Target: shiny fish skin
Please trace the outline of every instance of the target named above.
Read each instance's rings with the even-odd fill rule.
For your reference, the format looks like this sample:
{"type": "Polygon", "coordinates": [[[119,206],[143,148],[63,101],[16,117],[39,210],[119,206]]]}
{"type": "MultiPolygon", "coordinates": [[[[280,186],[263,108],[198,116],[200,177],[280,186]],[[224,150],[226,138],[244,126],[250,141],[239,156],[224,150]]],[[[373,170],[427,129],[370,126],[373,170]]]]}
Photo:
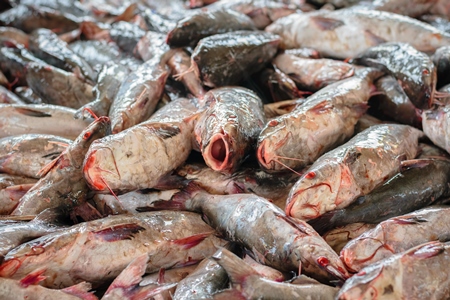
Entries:
{"type": "Polygon", "coordinates": [[[286,214],[295,218],[306,220],[314,219],[329,211],[346,207],[353,202],[360,196],[367,194],[377,186],[393,176],[400,168],[401,160],[414,158],[418,152],[418,139],[423,137],[423,133],[415,128],[405,125],[374,125],[355,136],[346,143],[323,155],[309,168],[293,187],[287,200],[286,214]]]}
{"type": "Polygon", "coordinates": [[[22,104],[26,104],[25,102],[14,93],[2,86],[0,86],[0,103],[5,104],[18,104],[18,105],[22,104]]]}
{"type": "Polygon", "coordinates": [[[431,56],[431,58],[433,62],[436,67],[437,73],[437,87],[441,87],[445,85],[450,83],[450,46],[444,46],[439,48],[438,48],[435,53],[431,56]]]}
{"type": "Polygon", "coordinates": [[[355,57],[352,62],[378,68],[385,70],[398,80],[404,91],[414,105],[421,109],[430,107],[433,100],[436,87],[437,74],[436,69],[430,57],[424,53],[418,51],[413,47],[406,43],[400,43],[395,42],[391,43],[385,43],[368,49],[355,57]]]}
{"type": "Polygon", "coordinates": [[[377,72],[373,73],[369,68],[365,76],[354,76],[327,86],[306,99],[304,103],[298,106],[291,112],[280,116],[269,121],[262,130],[258,139],[257,156],[260,166],[267,171],[284,171],[288,169],[298,169],[314,162],[323,154],[343,143],[353,135],[355,125],[359,118],[367,109],[367,105],[372,89],[374,76],[379,76],[377,72]]]}
{"type": "Polygon", "coordinates": [[[9,40],[16,44],[21,44],[26,48],[28,48],[29,42],[29,36],[24,32],[16,28],[10,27],[0,27],[0,40],[9,40]]]}
{"type": "Polygon", "coordinates": [[[424,132],[431,141],[436,145],[444,149],[450,154],[450,103],[443,106],[436,106],[429,110],[425,110],[422,114],[422,126],[424,132]]]}
{"type": "Polygon", "coordinates": [[[413,213],[392,218],[382,222],[375,227],[349,242],[340,252],[341,258],[349,270],[357,272],[363,268],[381,260],[424,243],[438,240],[442,242],[446,242],[450,240],[450,223],[447,217],[450,211],[449,206],[432,206],[413,212],[413,213]]]}
{"type": "Polygon", "coordinates": [[[83,170],[87,181],[91,189],[105,193],[110,193],[108,187],[115,191],[125,192],[140,189],[150,188],[156,185],[160,178],[179,166],[186,160],[192,148],[193,121],[189,119],[196,113],[197,108],[191,100],[181,98],[174,101],[159,110],[147,121],[119,133],[99,140],[93,143],[86,155],[83,170]]]}
{"type": "Polygon", "coordinates": [[[28,104],[42,104],[44,103],[41,98],[34,93],[31,88],[25,86],[23,87],[19,87],[15,88],[14,93],[18,96],[24,101],[28,104]]]}
{"type": "Polygon", "coordinates": [[[194,67],[194,72],[199,75],[205,86],[217,87],[236,84],[241,80],[262,69],[265,63],[269,61],[275,56],[280,40],[278,36],[270,33],[254,31],[238,31],[230,33],[218,34],[200,40],[191,56],[194,67]]]}
{"type": "Polygon", "coordinates": [[[327,243],[338,255],[342,249],[343,249],[348,242],[355,238],[356,238],[365,232],[375,227],[377,224],[356,223],[352,223],[344,226],[335,228],[327,232],[322,236],[327,243]]]}
{"type": "Polygon", "coordinates": [[[342,300],[365,299],[448,299],[450,296],[450,279],[448,265],[450,258],[450,247],[449,243],[431,242],[413,248],[367,267],[363,269],[347,281],[339,292],[336,299],[342,300]]]}
{"type": "Polygon", "coordinates": [[[42,168],[60,155],[72,142],[71,140],[52,135],[38,134],[25,134],[22,135],[7,137],[0,139],[0,172],[36,178],[40,178],[37,174],[42,168]]]}
{"type": "Polygon", "coordinates": [[[37,182],[36,178],[31,178],[22,176],[0,173],[0,189],[3,189],[8,187],[11,186],[26,184],[33,184],[37,182]]]}
{"type": "Polygon", "coordinates": [[[35,215],[48,208],[60,208],[64,210],[68,210],[85,202],[87,197],[88,189],[87,183],[83,179],[82,165],[86,152],[93,141],[106,135],[109,130],[110,123],[108,117],[101,117],[93,122],[85,129],[75,141],[70,144],[64,152],[46,167],[41,179],[22,197],[18,205],[11,214],[14,215],[35,215]]]}
{"type": "Polygon", "coordinates": [[[53,233],[23,244],[9,252],[0,266],[0,277],[20,278],[39,267],[46,267],[44,275],[48,277],[41,284],[50,288],[66,287],[81,281],[91,282],[94,287],[113,279],[135,258],[146,253],[150,254],[150,259],[147,265],[146,272],[155,272],[162,268],[168,268],[190,262],[201,260],[215,252],[217,248],[224,245],[224,241],[214,236],[214,230],[204,222],[199,214],[187,212],[178,212],[165,211],[136,214],[112,216],[97,220],[78,224],[59,232],[53,233]],[[184,240],[197,239],[191,244],[184,240]],[[117,255],[118,251],[124,255],[117,255]],[[34,250],[41,249],[40,253],[34,250]]]}
{"type": "Polygon", "coordinates": [[[204,101],[206,105],[205,111],[201,113],[195,127],[195,138],[201,151],[207,165],[213,169],[227,174],[231,174],[237,170],[252,148],[265,122],[265,118],[261,99],[252,91],[248,89],[240,87],[224,87],[222,88],[214,89],[207,92],[204,97],[204,101]]]}
{"type": "Polygon", "coordinates": [[[73,118],[75,110],[61,106],[45,104],[19,105],[0,104],[0,137],[2,138],[7,136],[25,134],[50,134],[70,139],[75,139],[86,127],[93,120],[91,119],[85,121],[81,120],[77,120],[73,118]]]}
{"type": "Polygon", "coordinates": [[[26,194],[34,185],[34,183],[27,184],[22,184],[10,186],[0,190],[0,215],[10,215],[11,213],[19,203],[24,194],[26,194]]]}
{"type": "Polygon", "coordinates": [[[402,42],[409,43],[418,50],[424,52],[433,52],[439,47],[450,44],[450,35],[440,31],[430,25],[408,17],[386,12],[367,10],[345,9],[334,11],[321,11],[299,14],[294,14],[278,20],[266,28],[266,31],[281,35],[282,44],[287,48],[309,47],[317,50],[323,55],[342,59],[351,58],[373,46],[386,42],[402,42]]]}
{"type": "Polygon", "coordinates": [[[147,31],[143,37],[139,40],[134,50],[135,54],[136,52],[142,60],[147,61],[152,59],[156,57],[163,57],[164,53],[169,52],[170,48],[166,43],[166,35],[158,32],[151,31],[147,31]]]}

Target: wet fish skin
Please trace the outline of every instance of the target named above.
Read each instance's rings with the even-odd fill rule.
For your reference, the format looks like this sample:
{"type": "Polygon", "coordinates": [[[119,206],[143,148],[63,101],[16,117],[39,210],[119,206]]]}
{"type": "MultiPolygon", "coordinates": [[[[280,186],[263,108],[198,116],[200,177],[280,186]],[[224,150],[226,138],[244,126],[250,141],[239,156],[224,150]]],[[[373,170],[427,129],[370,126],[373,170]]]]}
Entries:
{"type": "Polygon", "coordinates": [[[43,286],[54,288],[68,286],[81,281],[88,281],[95,287],[115,278],[133,259],[143,254],[149,254],[150,258],[146,268],[146,272],[155,272],[162,268],[168,268],[200,260],[214,253],[218,247],[224,245],[224,241],[214,236],[214,230],[201,220],[201,216],[194,213],[165,211],[126,215],[111,216],[93,221],[81,223],[70,227],[62,231],[47,235],[24,244],[8,252],[0,268],[1,277],[20,278],[25,274],[39,267],[45,267],[47,271],[43,275],[48,277],[42,282],[43,286]],[[119,249],[124,255],[116,256],[119,249]]]}
{"type": "Polygon", "coordinates": [[[112,40],[117,43],[120,48],[129,53],[132,53],[138,42],[145,34],[145,31],[138,26],[138,25],[123,21],[119,21],[119,22],[112,24],[110,29],[109,34],[112,40]]]}
{"type": "Polygon", "coordinates": [[[249,31],[236,31],[231,33],[217,34],[200,40],[191,56],[192,62],[195,68],[194,71],[199,75],[202,80],[204,85],[211,87],[217,87],[236,84],[241,80],[262,69],[265,63],[271,60],[275,55],[280,41],[278,36],[273,34],[261,32],[249,31]]]}
{"type": "Polygon", "coordinates": [[[147,61],[156,58],[162,58],[170,49],[166,42],[166,35],[162,33],[151,31],[147,31],[144,36],[140,39],[136,45],[135,49],[133,51],[135,55],[140,57],[143,61],[147,61]]]}
{"type": "Polygon", "coordinates": [[[0,103],[7,104],[18,104],[18,105],[22,104],[26,104],[25,102],[14,93],[2,86],[0,86],[0,103]]]}
{"type": "Polygon", "coordinates": [[[450,154],[450,103],[445,105],[439,106],[435,106],[431,109],[423,111],[422,116],[422,124],[423,130],[427,137],[436,145],[444,149],[450,154]]]}
{"type": "Polygon", "coordinates": [[[352,223],[347,225],[335,228],[323,234],[322,236],[327,243],[338,255],[348,242],[364,233],[369,230],[373,229],[378,224],[358,223],[352,223]]]}
{"type": "Polygon", "coordinates": [[[7,137],[0,139],[0,172],[35,178],[40,178],[37,174],[42,168],[60,155],[72,141],[68,139],[52,135],[38,134],[26,134],[22,135],[19,135],[7,137]]]}
{"type": "Polygon", "coordinates": [[[23,87],[18,87],[14,89],[15,94],[23,100],[27,104],[42,104],[44,103],[41,98],[34,93],[29,87],[25,86],[23,87]]]}
{"type": "Polygon", "coordinates": [[[448,270],[447,266],[450,252],[450,246],[448,243],[434,242],[429,242],[395,255],[365,268],[348,280],[343,286],[339,292],[336,299],[342,300],[361,299],[372,299],[384,297],[391,299],[403,298],[406,299],[446,299],[450,296],[448,270]]]}
{"type": "Polygon", "coordinates": [[[20,44],[24,46],[26,48],[28,48],[29,42],[29,36],[25,33],[19,29],[11,27],[0,27],[0,40],[9,40],[16,44],[20,44]]]}
{"type": "Polygon", "coordinates": [[[420,52],[410,45],[406,43],[398,43],[385,43],[370,48],[354,57],[351,62],[366,65],[372,67],[377,67],[386,70],[398,80],[404,91],[414,105],[421,109],[430,107],[434,97],[436,86],[437,74],[436,69],[430,57],[424,53],[420,52]]]}
{"type": "Polygon", "coordinates": [[[9,186],[0,190],[0,215],[9,215],[15,208],[19,204],[20,200],[26,192],[34,186],[34,182],[29,184],[21,184],[17,185],[9,186]]]}
{"type": "Polygon", "coordinates": [[[108,117],[100,117],[93,122],[67,147],[65,151],[41,171],[42,177],[21,199],[18,205],[11,214],[14,215],[35,215],[48,208],[53,208],[57,207],[66,210],[79,205],[86,201],[88,190],[87,184],[83,178],[82,166],[85,155],[91,143],[97,139],[105,136],[109,131],[110,123],[108,117]]]}
{"type": "Polygon", "coordinates": [[[12,186],[26,184],[33,184],[37,182],[36,178],[31,178],[22,176],[6,174],[4,173],[0,173],[0,189],[3,189],[12,186]]]}
{"type": "Polygon", "coordinates": [[[295,218],[310,220],[318,217],[329,211],[346,207],[355,201],[358,197],[369,193],[377,186],[396,174],[400,167],[402,160],[415,158],[419,149],[417,140],[423,136],[423,132],[407,125],[386,124],[373,126],[356,135],[346,143],[323,155],[303,174],[292,189],[287,199],[286,214],[295,218]]]}

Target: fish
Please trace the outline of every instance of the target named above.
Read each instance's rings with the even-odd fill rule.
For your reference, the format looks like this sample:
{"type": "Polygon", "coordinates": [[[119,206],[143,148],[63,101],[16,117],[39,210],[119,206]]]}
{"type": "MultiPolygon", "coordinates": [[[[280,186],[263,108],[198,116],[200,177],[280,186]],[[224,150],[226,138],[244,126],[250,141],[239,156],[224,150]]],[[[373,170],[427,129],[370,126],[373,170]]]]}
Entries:
{"type": "Polygon", "coordinates": [[[428,138],[436,145],[444,149],[450,154],[450,130],[449,132],[450,124],[450,100],[449,103],[445,105],[439,105],[435,106],[431,109],[422,111],[422,123],[423,131],[428,138]]]}
{"type": "Polygon", "coordinates": [[[132,53],[138,42],[145,34],[145,30],[141,29],[138,25],[131,23],[123,21],[118,21],[120,22],[113,23],[109,31],[109,35],[112,40],[123,50],[129,53],[132,53]]]}
{"type": "Polygon", "coordinates": [[[73,118],[75,110],[61,106],[46,104],[31,104],[27,105],[5,104],[0,104],[0,138],[14,135],[29,134],[50,134],[70,139],[75,139],[85,128],[93,119],[81,120],[77,120],[73,118]]]}
{"type": "Polygon", "coordinates": [[[367,103],[373,91],[373,80],[380,75],[369,69],[365,75],[348,78],[331,84],[305,99],[303,103],[297,106],[290,112],[272,119],[266,123],[258,138],[257,151],[258,162],[262,169],[268,172],[276,172],[300,169],[316,161],[321,155],[345,142],[353,135],[356,122],[368,108],[367,103]]]}
{"type": "Polygon", "coordinates": [[[108,134],[110,123],[108,117],[100,117],[93,122],[57,157],[38,172],[38,176],[41,176],[38,182],[21,198],[20,202],[11,214],[14,215],[36,215],[48,208],[60,208],[64,210],[68,210],[85,202],[87,198],[88,188],[87,184],[83,178],[82,168],[85,155],[89,147],[93,141],[108,134]]]}
{"type": "Polygon", "coordinates": [[[286,49],[283,53],[288,55],[297,57],[302,58],[312,58],[317,59],[322,58],[320,54],[317,50],[311,48],[301,47],[303,48],[290,49],[286,49]]]}
{"type": "Polygon", "coordinates": [[[110,193],[110,190],[123,193],[139,189],[153,188],[161,178],[185,162],[192,148],[192,140],[194,124],[193,116],[198,112],[195,102],[185,98],[181,98],[171,102],[158,111],[147,121],[116,134],[100,139],[93,143],[86,154],[83,170],[85,178],[91,189],[103,193],[110,193]]]}
{"type": "Polygon", "coordinates": [[[239,167],[251,150],[265,122],[265,117],[261,99],[251,90],[241,87],[224,87],[211,90],[206,93],[203,100],[205,104],[205,109],[200,115],[196,123],[194,131],[196,141],[204,159],[207,165],[214,170],[228,174],[232,174],[239,167]]]}
{"type": "Polygon", "coordinates": [[[28,48],[29,44],[29,37],[26,33],[19,29],[11,27],[0,27],[0,40],[7,40],[17,45],[20,44],[24,46],[22,47],[28,48]]]}
{"type": "Polygon", "coordinates": [[[447,299],[450,295],[448,269],[446,268],[449,258],[450,244],[434,241],[415,247],[374,264],[363,269],[351,278],[343,285],[336,298],[340,300],[361,299],[378,299],[382,298],[391,299],[447,299]]]}
{"type": "Polygon", "coordinates": [[[22,99],[17,96],[17,95],[6,88],[2,86],[0,86],[0,103],[7,104],[16,104],[20,105],[22,104],[26,104],[22,99]]]}
{"type": "Polygon", "coordinates": [[[254,31],[237,31],[230,33],[218,34],[201,39],[195,48],[191,56],[191,63],[193,70],[201,79],[204,85],[211,87],[218,87],[237,84],[243,79],[260,70],[263,69],[265,63],[269,62],[275,55],[280,41],[279,36],[270,33],[254,31]]]}
{"type": "Polygon", "coordinates": [[[168,268],[197,262],[213,254],[218,248],[226,243],[215,236],[215,231],[202,220],[199,214],[188,212],[179,212],[165,211],[163,212],[150,212],[137,214],[112,216],[71,226],[61,231],[46,235],[23,244],[8,252],[0,266],[0,273],[1,277],[17,279],[38,268],[46,268],[43,274],[47,278],[41,282],[42,286],[53,288],[66,287],[84,281],[90,282],[94,288],[117,277],[124,268],[134,259],[144,254],[150,255],[145,272],[157,272],[161,268],[168,268]]]}
{"type": "Polygon", "coordinates": [[[436,84],[437,76],[436,69],[430,57],[424,53],[417,50],[409,44],[403,43],[392,42],[390,43],[385,43],[369,48],[352,59],[353,63],[379,68],[386,71],[397,79],[403,90],[408,97],[415,106],[420,109],[429,108],[431,105],[436,93],[436,84]]]}
{"type": "Polygon", "coordinates": [[[178,21],[175,28],[170,31],[167,36],[167,44],[173,47],[181,47],[191,45],[195,45],[203,38],[216,34],[222,34],[226,32],[230,32],[242,30],[257,30],[251,18],[244,14],[224,7],[220,7],[222,8],[201,10],[178,21]]]}
{"type": "Polygon", "coordinates": [[[348,242],[364,233],[369,230],[375,228],[377,224],[361,223],[353,223],[346,225],[335,228],[323,234],[322,236],[329,246],[330,246],[338,255],[348,242]]]}
{"type": "Polygon", "coordinates": [[[29,183],[27,184],[21,184],[9,186],[4,188],[0,190],[0,215],[10,215],[15,208],[18,204],[23,196],[25,194],[33,187],[35,183],[29,183]]]}
{"type": "Polygon", "coordinates": [[[147,31],[143,37],[138,41],[133,51],[136,56],[140,57],[143,61],[147,61],[156,58],[161,58],[170,50],[170,46],[166,44],[166,35],[162,33],[151,31],[147,31]]]}
{"type": "Polygon", "coordinates": [[[22,87],[18,87],[14,89],[14,93],[19,97],[27,104],[44,104],[43,100],[32,91],[33,90],[28,87],[24,86],[22,87]]]}
{"type": "Polygon", "coordinates": [[[35,63],[31,63],[27,65],[26,78],[28,85],[45,103],[64,106],[71,108],[77,109],[93,100],[92,87],[90,84],[85,83],[79,79],[73,74],[51,66],[45,66],[35,63]]]}
{"type": "Polygon", "coordinates": [[[265,94],[270,94],[271,98],[274,103],[269,103],[265,104],[265,108],[268,105],[278,105],[275,103],[285,100],[290,100],[296,98],[302,98],[306,94],[310,94],[307,92],[303,92],[298,89],[294,81],[286,74],[281,71],[276,67],[274,67],[273,70],[268,68],[262,71],[258,79],[261,83],[265,89],[265,94]]]}
{"type": "Polygon", "coordinates": [[[448,75],[448,74],[450,70],[450,46],[445,46],[438,48],[435,52],[431,57],[432,60],[436,68],[437,76],[437,81],[436,85],[439,89],[445,85],[450,83],[450,75],[448,75]]]}
{"type": "Polygon", "coordinates": [[[305,102],[306,98],[296,98],[298,99],[287,100],[270,103],[264,105],[264,111],[267,119],[270,121],[270,120],[285,114],[292,112],[296,107],[301,105],[305,102]]]}
{"type": "Polygon", "coordinates": [[[302,58],[289,54],[284,53],[276,56],[272,62],[275,66],[290,77],[298,86],[301,90],[318,91],[326,86],[349,77],[353,76],[355,71],[353,66],[347,63],[336,60],[321,58],[302,58]]]}
{"type": "Polygon", "coordinates": [[[450,44],[450,34],[441,31],[430,25],[412,18],[388,12],[350,8],[333,11],[322,11],[292,14],[276,21],[267,27],[265,31],[281,35],[281,47],[289,48],[308,47],[315,49],[323,56],[341,59],[352,58],[372,47],[387,42],[399,42],[408,43],[419,51],[428,53],[433,52],[438,48],[450,44]]]}
{"type": "MultiPolygon", "coordinates": [[[[339,288],[332,287],[322,284],[294,284],[272,281],[264,278],[260,275],[247,264],[234,254],[226,249],[222,249],[221,253],[215,253],[212,257],[220,265],[225,269],[235,290],[237,295],[241,294],[241,298],[230,298],[233,299],[309,299],[334,299],[339,288]]],[[[216,294],[215,299],[219,299],[216,294]]]]}
{"type": "Polygon", "coordinates": [[[4,173],[0,173],[0,189],[2,190],[8,187],[13,186],[27,184],[35,184],[37,181],[37,179],[22,176],[6,174],[4,173]]]}
{"type": "Polygon", "coordinates": [[[450,210],[449,206],[431,206],[415,211],[412,213],[394,217],[382,222],[375,227],[349,242],[340,252],[340,256],[343,261],[349,270],[353,272],[358,272],[365,267],[381,260],[392,256],[424,243],[438,240],[442,242],[446,242],[450,240],[449,230],[450,224],[445,218],[450,210]]]}
{"type": "Polygon", "coordinates": [[[355,202],[345,208],[328,212],[318,218],[314,219],[309,222],[319,233],[340,226],[360,222],[376,224],[393,217],[412,212],[416,210],[432,204],[439,199],[450,196],[450,160],[446,159],[416,159],[418,160],[405,161],[406,165],[402,168],[410,168],[398,173],[384,184],[372,190],[369,194],[358,197],[355,202]]]}
{"type": "Polygon", "coordinates": [[[326,212],[347,207],[359,197],[368,194],[376,187],[392,177],[400,170],[402,160],[413,159],[418,153],[418,139],[424,136],[422,132],[408,125],[385,124],[372,126],[356,135],[346,143],[323,155],[302,175],[292,189],[288,197],[285,212],[289,216],[307,221],[321,216],[326,212]]]}
{"type": "Polygon", "coordinates": [[[40,178],[37,174],[40,170],[54,159],[58,157],[72,142],[71,140],[53,135],[43,134],[23,134],[19,135],[11,136],[0,139],[0,172],[16,175],[35,178],[40,178]]]}
{"type": "Polygon", "coordinates": [[[139,211],[159,209],[178,209],[198,212],[203,214],[208,222],[217,232],[230,241],[239,242],[249,250],[252,257],[259,262],[283,272],[301,272],[319,280],[335,279],[344,280],[348,277],[348,273],[334,251],[325,242],[306,222],[290,218],[279,208],[265,199],[253,194],[212,195],[204,191],[194,183],[190,183],[183,191],[175,195],[171,201],[154,202],[150,207],[141,207],[139,211]]]}

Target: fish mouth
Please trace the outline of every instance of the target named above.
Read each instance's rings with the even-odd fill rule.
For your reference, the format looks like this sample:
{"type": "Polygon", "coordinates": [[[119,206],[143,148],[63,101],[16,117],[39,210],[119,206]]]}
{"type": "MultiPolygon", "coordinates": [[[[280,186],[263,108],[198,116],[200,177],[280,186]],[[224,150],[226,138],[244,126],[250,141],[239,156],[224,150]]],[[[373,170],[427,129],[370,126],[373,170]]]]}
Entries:
{"type": "MultiPolygon", "coordinates": [[[[104,177],[105,173],[111,173],[119,177],[120,177],[116,166],[116,172],[110,172],[112,171],[102,169],[99,165],[101,161],[101,157],[105,158],[104,155],[98,155],[102,152],[98,152],[99,149],[95,149],[88,152],[86,156],[84,164],[83,169],[84,176],[89,186],[95,191],[110,192],[110,189],[104,177]]],[[[114,161],[114,156],[112,156],[112,157],[114,161]]],[[[110,149],[106,148],[107,149],[111,151],[110,149]]]]}
{"type": "Polygon", "coordinates": [[[210,143],[207,145],[203,151],[203,156],[205,160],[206,164],[216,171],[223,171],[231,168],[230,163],[230,148],[228,138],[226,134],[219,133],[214,135],[211,139],[210,143]]]}
{"type": "Polygon", "coordinates": [[[269,170],[273,169],[274,165],[269,153],[267,153],[265,145],[266,141],[263,141],[259,146],[257,150],[257,158],[260,165],[262,167],[267,170],[269,170]]]}

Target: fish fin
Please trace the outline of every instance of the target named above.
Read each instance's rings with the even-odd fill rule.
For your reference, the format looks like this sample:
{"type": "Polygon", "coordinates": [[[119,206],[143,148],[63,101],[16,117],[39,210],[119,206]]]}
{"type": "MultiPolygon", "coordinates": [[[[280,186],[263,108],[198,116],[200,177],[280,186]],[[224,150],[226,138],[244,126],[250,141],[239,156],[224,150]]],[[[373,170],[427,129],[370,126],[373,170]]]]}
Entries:
{"type": "Polygon", "coordinates": [[[52,117],[52,115],[48,113],[43,112],[29,108],[28,108],[19,107],[14,109],[21,114],[33,117],[52,117]]]}
{"type": "Polygon", "coordinates": [[[158,273],[158,281],[157,281],[159,285],[164,284],[165,282],[165,268],[160,268],[159,272],[158,273]]]}
{"type": "Polygon", "coordinates": [[[174,282],[176,283],[169,283],[161,285],[159,285],[156,287],[153,285],[144,286],[139,288],[135,293],[135,291],[131,292],[134,294],[129,295],[129,300],[151,299],[155,296],[159,294],[176,286],[177,286],[178,282],[174,282]]]}
{"type": "Polygon", "coordinates": [[[64,224],[66,219],[66,216],[64,212],[61,208],[47,208],[37,215],[31,222],[38,222],[56,224],[64,224]]]}
{"type": "Polygon", "coordinates": [[[319,16],[315,16],[311,17],[311,19],[316,26],[323,30],[334,30],[334,29],[344,25],[346,24],[343,21],[330,18],[323,17],[319,16]]]}
{"type": "Polygon", "coordinates": [[[179,127],[173,125],[162,123],[151,123],[147,125],[148,130],[163,139],[167,139],[177,135],[181,132],[179,127]]]}
{"type": "Polygon", "coordinates": [[[236,289],[227,289],[214,294],[212,296],[214,300],[228,300],[232,299],[239,300],[246,300],[247,298],[242,293],[242,292],[236,289]]]}
{"type": "Polygon", "coordinates": [[[69,213],[71,219],[74,223],[75,224],[79,223],[77,217],[79,217],[84,221],[90,221],[102,218],[102,214],[94,207],[89,203],[85,202],[77,206],[73,207],[69,213]]]}
{"type": "Polygon", "coordinates": [[[364,33],[365,36],[367,40],[371,41],[370,42],[373,46],[378,45],[384,43],[385,43],[388,41],[383,38],[375,34],[369,30],[365,30],[364,33]]]}
{"type": "Polygon", "coordinates": [[[98,298],[92,293],[94,292],[88,292],[92,287],[90,283],[86,282],[82,282],[75,285],[62,289],[61,291],[67,294],[68,294],[79,297],[80,299],[89,300],[98,300],[98,298]]]}
{"type": "Polygon", "coordinates": [[[256,270],[255,270],[249,265],[244,261],[227,249],[222,248],[215,253],[212,257],[218,264],[224,268],[228,275],[233,285],[234,284],[239,284],[244,283],[249,276],[254,276],[261,277],[256,270]]]}
{"type": "Polygon", "coordinates": [[[133,259],[128,265],[114,280],[109,287],[105,293],[105,296],[113,290],[118,288],[123,289],[127,289],[132,287],[140,283],[145,272],[149,258],[149,254],[144,254],[140,256],[133,259]]]}
{"type": "Polygon", "coordinates": [[[30,273],[20,280],[20,285],[25,288],[31,285],[34,285],[46,279],[47,277],[48,276],[43,276],[43,273],[47,270],[45,269],[38,269],[40,270],[36,270],[31,273],[30,273]]]}
{"type": "Polygon", "coordinates": [[[320,114],[325,113],[332,109],[333,109],[333,105],[328,101],[324,100],[313,107],[309,110],[317,114],[320,114]]]}
{"type": "Polygon", "coordinates": [[[401,161],[400,166],[401,172],[402,172],[415,168],[422,168],[427,166],[433,162],[433,160],[431,159],[413,159],[409,160],[405,160],[401,161]]]}
{"type": "Polygon", "coordinates": [[[179,189],[183,188],[187,186],[191,180],[185,178],[185,177],[175,174],[169,174],[159,179],[158,182],[153,188],[159,190],[164,190],[179,189]]]}
{"type": "Polygon", "coordinates": [[[115,241],[131,239],[135,233],[137,233],[145,229],[137,224],[131,223],[129,224],[123,224],[114,226],[104,229],[97,231],[92,232],[93,235],[107,242],[113,242],[115,241]]]}
{"type": "Polygon", "coordinates": [[[366,112],[369,108],[369,105],[366,103],[358,103],[360,104],[356,104],[352,105],[352,110],[358,114],[360,116],[361,116],[366,113],[366,112]]]}
{"type": "Polygon", "coordinates": [[[412,256],[416,259],[425,259],[438,255],[443,252],[445,251],[445,245],[442,243],[438,241],[434,241],[415,247],[411,249],[407,252],[407,255],[412,256]]]}
{"type": "Polygon", "coordinates": [[[211,236],[212,232],[206,232],[208,233],[204,233],[193,235],[188,237],[175,240],[172,241],[173,244],[182,246],[182,248],[186,250],[194,247],[201,243],[203,240],[210,236],[211,236]]]}
{"type": "Polygon", "coordinates": [[[65,154],[65,151],[63,151],[60,155],[51,161],[39,170],[35,175],[41,178],[45,176],[57,163],[60,158],[65,154]]]}
{"type": "Polygon", "coordinates": [[[422,217],[418,216],[407,216],[403,217],[399,217],[393,218],[391,220],[397,224],[404,225],[410,225],[423,223],[428,222],[428,220],[422,217]]]}

